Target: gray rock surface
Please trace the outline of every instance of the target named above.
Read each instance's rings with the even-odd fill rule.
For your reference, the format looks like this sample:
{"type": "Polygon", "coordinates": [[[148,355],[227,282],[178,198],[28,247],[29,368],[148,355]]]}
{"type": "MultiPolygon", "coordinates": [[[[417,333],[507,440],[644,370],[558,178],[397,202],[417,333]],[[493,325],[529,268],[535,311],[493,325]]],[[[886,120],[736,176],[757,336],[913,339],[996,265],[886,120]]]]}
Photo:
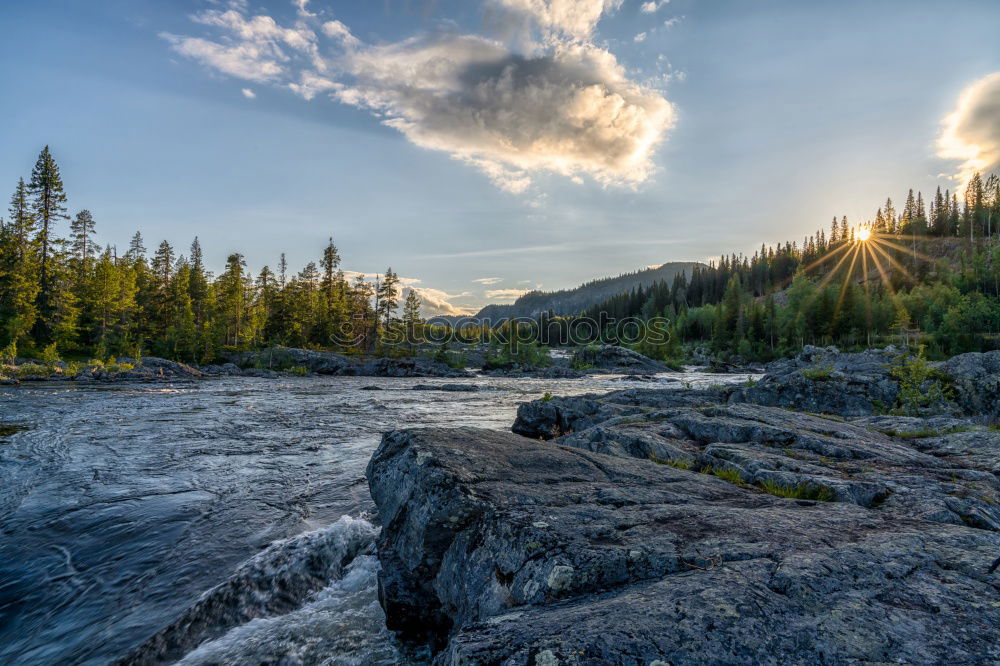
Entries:
{"type": "Polygon", "coordinates": [[[959,516],[962,510],[951,490],[966,486],[966,499],[997,495],[997,477],[981,470],[974,455],[943,458],[862,426],[769,408],[717,405],[713,407],[668,407],[641,420],[612,415],[604,422],[551,443],[477,429],[426,429],[388,433],[368,466],[368,479],[384,527],[379,539],[381,597],[390,628],[415,645],[432,645],[439,665],[630,664],[996,663],[1000,658],[1000,577],[988,571],[1000,552],[1000,532],[959,516]],[[760,491],[756,479],[808,480],[835,489],[835,502],[782,498],[760,491]],[[685,457],[691,470],[643,459],[655,442],[663,455],[685,457]],[[707,472],[706,462],[746,473],[746,480],[734,484],[707,472]]]}
{"type": "Polygon", "coordinates": [[[577,348],[572,359],[576,367],[588,366],[587,373],[635,374],[644,375],[668,372],[669,368],[662,364],[627,348],[610,345],[591,345],[577,348]]]}
{"type": "Polygon", "coordinates": [[[900,389],[888,371],[900,356],[893,348],[854,355],[809,347],[800,357],[772,364],[764,381],[732,390],[631,389],[600,395],[542,399],[520,406],[512,435],[471,429],[403,431],[387,434],[368,467],[368,480],[384,526],[379,541],[382,599],[390,628],[413,646],[430,646],[439,665],[631,664],[1000,663],[1000,432],[988,424],[997,415],[998,354],[966,354],[936,367],[948,381],[951,399],[937,415],[918,417],[882,414],[900,389]]]}
{"type": "MultiPolygon", "coordinates": [[[[853,417],[871,415],[889,410],[897,404],[899,396],[899,384],[891,375],[891,368],[901,362],[905,352],[894,347],[857,353],[842,353],[834,347],[821,348],[806,346],[802,353],[791,359],[783,359],[767,365],[765,376],[755,385],[741,388],[732,393],[730,401],[783,407],[853,417]]],[[[994,418],[1000,417],[1000,351],[985,353],[972,353],[960,355],[942,363],[931,363],[941,376],[942,384],[950,394],[950,399],[937,402],[925,408],[926,415],[976,415],[994,418]]]]}

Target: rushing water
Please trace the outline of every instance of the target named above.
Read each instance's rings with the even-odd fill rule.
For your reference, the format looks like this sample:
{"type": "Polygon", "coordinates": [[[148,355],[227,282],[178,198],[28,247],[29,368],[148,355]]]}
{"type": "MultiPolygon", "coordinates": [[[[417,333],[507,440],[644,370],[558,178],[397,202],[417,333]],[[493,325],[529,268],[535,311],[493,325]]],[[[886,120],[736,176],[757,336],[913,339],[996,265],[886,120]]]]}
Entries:
{"type": "MultiPolygon", "coordinates": [[[[393,664],[400,660],[376,599],[375,528],[366,519],[374,509],[364,477],[365,466],[383,431],[409,426],[474,426],[508,430],[518,404],[545,394],[569,395],[641,385],[618,379],[549,380],[481,378],[461,381],[478,386],[478,392],[414,391],[413,385],[447,383],[440,380],[353,378],[311,378],[272,380],[233,378],[164,385],[124,384],[89,386],[44,383],[0,390],[0,664],[108,664],[157,635],[156,649],[142,655],[147,659],[188,664],[393,664]]],[[[688,373],[661,377],[658,385],[677,385],[678,377],[696,386],[738,378],[688,373]]]]}

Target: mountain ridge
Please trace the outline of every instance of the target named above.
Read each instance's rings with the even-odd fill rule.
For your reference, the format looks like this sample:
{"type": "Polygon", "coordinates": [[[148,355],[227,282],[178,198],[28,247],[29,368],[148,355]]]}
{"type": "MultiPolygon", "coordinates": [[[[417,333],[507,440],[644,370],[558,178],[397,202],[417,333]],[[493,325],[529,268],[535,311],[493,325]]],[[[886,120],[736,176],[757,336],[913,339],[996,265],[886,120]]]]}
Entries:
{"type": "Polygon", "coordinates": [[[541,313],[551,311],[558,316],[574,315],[613,296],[632,291],[640,287],[646,288],[661,281],[671,282],[679,273],[686,273],[689,277],[694,266],[705,267],[702,262],[668,262],[658,266],[610,277],[596,279],[573,288],[548,292],[535,290],[522,295],[512,304],[492,304],[484,307],[470,319],[490,322],[494,324],[516,317],[534,317],[541,313]]]}

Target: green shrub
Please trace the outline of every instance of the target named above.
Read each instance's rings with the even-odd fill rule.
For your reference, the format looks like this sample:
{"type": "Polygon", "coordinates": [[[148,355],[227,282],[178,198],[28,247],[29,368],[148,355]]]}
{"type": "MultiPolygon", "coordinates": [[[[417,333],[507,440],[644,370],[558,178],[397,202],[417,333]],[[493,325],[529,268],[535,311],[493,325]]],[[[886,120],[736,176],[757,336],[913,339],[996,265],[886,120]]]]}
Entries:
{"type": "Polygon", "coordinates": [[[58,352],[56,343],[52,343],[44,348],[40,356],[40,360],[45,364],[51,366],[57,363],[61,360],[58,352]]]}
{"type": "Polygon", "coordinates": [[[553,364],[548,348],[537,343],[525,343],[513,342],[505,347],[493,346],[487,351],[483,367],[488,370],[495,369],[505,369],[515,364],[529,368],[544,368],[553,364]]]}
{"type": "Polygon", "coordinates": [[[546,392],[541,399],[542,402],[548,402],[552,401],[554,397],[552,393],[550,392],[546,392]]]}
{"type": "Polygon", "coordinates": [[[47,376],[52,374],[49,366],[34,362],[30,362],[17,366],[16,373],[18,377],[22,378],[32,376],[47,376]]]}
{"type": "Polygon", "coordinates": [[[924,356],[925,348],[921,346],[916,356],[908,355],[901,357],[898,363],[890,367],[890,376],[899,383],[899,393],[893,413],[915,416],[922,415],[928,409],[950,401],[953,397],[953,391],[951,387],[951,379],[936,369],[931,367],[924,356]]]}
{"type": "Polygon", "coordinates": [[[12,364],[17,355],[17,348],[16,341],[12,341],[0,351],[0,362],[7,364],[12,364]]]}
{"type": "Polygon", "coordinates": [[[287,372],[297,376],[305,376],[309,374],[309,368],[303,365],[296,365],[288,368],[287,372]]]}
{"type": "Polygon", "coordinates": [[[833,367],[830,365],[824,365],[822,366],[816,366],[805,368],[800,371],[803,376],[813,381],[827,381],[831,379],[833,372],[833,367]]]}

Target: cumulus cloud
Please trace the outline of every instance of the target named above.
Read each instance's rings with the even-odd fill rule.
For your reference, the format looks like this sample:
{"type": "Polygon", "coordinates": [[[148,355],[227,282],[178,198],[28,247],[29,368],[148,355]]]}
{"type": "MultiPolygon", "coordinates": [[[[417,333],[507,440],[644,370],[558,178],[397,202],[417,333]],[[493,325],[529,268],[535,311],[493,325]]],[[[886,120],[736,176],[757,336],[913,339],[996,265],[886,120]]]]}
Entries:
{"type": "Polygon", "coordinates": [[[622,0],[492,0],[493,4],[503,10],[525,17],[550,36],[560,34],[572,38],[582,40],[589,38],[603,14],[617,9],[622,5],[622,0]]]}
{"type": "Polygon", "coordinates": [[[449,294],[439,289],[410,287],[421,298],[421,316],[447,315],[460,316],[474,314],[477,309],[454,305],[450,301],[468,295],[466,294],[449,294]]]}
{"type": "Polygon", "coordinates": [[[305,1],[297,0],[299,19],[288,29],[267,16],[248,16],[246,9],[236,5],[195,15],[194,20],[221,33],[215,40],[163,34],[175,51],[230,76],[254,82],[280,84],[307,101],[322,93],[341,103],[365,109],[420,147],[445,153],[483,172],[497,186],[513,194],[527,191],[539,173],[556,173],[578,182],[585,175],[602,184],[633,187],[649,179],[654,170],[653,154],[675,121],[674,107],[657,90],[632,80],[613,54],[588,39],[602,15],[620,6],[622,0],[485,0],[493,5],[524,16],[548,34],[543,49],[519,52],[504,42],[482,36],[440,32],[380,45],[365,45],[340,21],[308,12],[305,1]],[[318,42],[322,35],[332,40],[336,57],[321,57],[318,42]]]}
{"type": "Polygon", "coordinates": [[[973,83],[963,90],[954,109],[944,118],[942,131],[938,141],[938,154],[942,157],[961,161],[955,178],[966,183],[975,171],[990,172],[1000,168],[1000,72],[995,72],[973,83]]]}
{"type": "Polygon", "coordinates": [[[647,37],[647,33],[646,32],[642,32],[635,35],[634,40],[635,42],[640,43],[645,41],[647,37]]]}
{"type": "Polygon", "coordinates": [[[659,0],[658,2],[654,1],[648,1],[643,3],[640,8],[643,13],[655,13],[657,10],[666,5],[669,4],[670,0],[659,0]]]}
{"type": "Polygon", "coordinates": [[[244,97],[248,99],[255,99],[256,95],[252,89],[248,88],[243,88],[241,91],[244,97]]]}
{"type": "Polygon", "coordinates": [[[519,297],[529,292],[529,290],[513,289],[499,289],[497,290],[489,290],[485,292],[486,297],[491,300],[508,301],[514,301],[519,297]]]}
{"type": "Polygon", "coordinates": [[[412,39],[396,44],[370,48],[352,55],[347,62],[356,82],[337,94],[340,101],[384,113],[384,123],[400,131],[418,146],[445,152],[485,172],[500,188],[521,193],[531,184],[531,173],[548,171],[570,177],[584,173],[605,184],[635,185],[647,179],[653,170],[652,152],[674,120],[674,109],[660,94],[630,81],[611,53],[587,44],[563,44],[545,56],[527,57],[512,53],[498,43],[477,36],[447,35],[412,39]]]}
{"type": "Polygon", "coordinates": [[[497,284],[503,281],[503,278],[494,277],[488,277],[475,279],[472,281],[483,285],[490,285],[497,284]]]}

